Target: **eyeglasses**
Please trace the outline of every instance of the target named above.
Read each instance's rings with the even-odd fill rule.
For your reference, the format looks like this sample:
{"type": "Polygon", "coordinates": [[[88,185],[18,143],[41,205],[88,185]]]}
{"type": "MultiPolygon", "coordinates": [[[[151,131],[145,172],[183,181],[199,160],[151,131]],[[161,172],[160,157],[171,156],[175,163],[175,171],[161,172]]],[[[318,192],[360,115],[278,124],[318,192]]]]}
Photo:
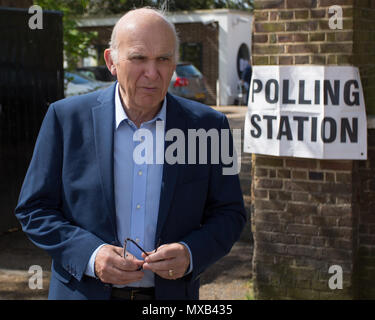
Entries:
{"type": "Polygon", "coordinates": [[[124,259],[126,256],[126,252],[127,242],[130,241],[132,243],[147,256],[150,255],[140,246],[139,246],[137,242],[130,238],[126,238],[124,242],[123,251],[123,255],[124,259]]]}

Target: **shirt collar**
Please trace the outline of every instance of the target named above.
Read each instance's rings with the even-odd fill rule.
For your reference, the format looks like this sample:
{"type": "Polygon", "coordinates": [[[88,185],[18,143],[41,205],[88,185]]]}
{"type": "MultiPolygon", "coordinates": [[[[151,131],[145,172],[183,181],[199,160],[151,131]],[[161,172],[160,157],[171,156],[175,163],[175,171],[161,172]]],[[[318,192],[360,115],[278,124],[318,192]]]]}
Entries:
{"type": "MultiPolygon", "coordinates": [[[[119,89],[119,83],[117,82],[115,90],[115,112],[116,130],[117,130],[121,122],[127,119],[129,119],[124,109],[120,98],[119,89]]],[[[153,119],[146,122],[146,123],[150,123],[157,120],[163,120],[165,123],[166,117],[166,103],[167,99],[165,98],[163,102],[162,107],[159,112],[153,119]]]]}

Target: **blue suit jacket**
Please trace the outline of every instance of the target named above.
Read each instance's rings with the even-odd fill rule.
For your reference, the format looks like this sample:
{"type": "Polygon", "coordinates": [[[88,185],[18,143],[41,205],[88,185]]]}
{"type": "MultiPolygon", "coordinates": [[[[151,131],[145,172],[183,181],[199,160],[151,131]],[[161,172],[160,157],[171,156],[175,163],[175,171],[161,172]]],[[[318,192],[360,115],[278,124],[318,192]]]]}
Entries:
{"type": "MultiPolygon", "coordinates": [[[[92,252],[101,244],[106,243],[122,246],[116,234],[113,164],[113,144],[115,119],[114,84],[107,89],[58,101],[49,107],[39,133],[34,152],[20,195],[16,213],[24,231],[34,244],[48,252],[52,258],[52,270],[49,294],[49,299],[109,299],[112,287],[83,274],[92,252]]],[[[155,276],[156,299],[197,299],[199,291],[199,275],[210,265],[229,252],[233,244],[239,237],[245,222],[245,213],[238,175],[222,175],[223,164],[172,164],[164,163],[158,221],[155,242],[167,243],[183,241],[191,248],[194,268],[192,273],[178,280],[167,280],[155,276]]],[[[166,130],[179,127],[187,136],[187,129],[229,128],[226,117],[207,106],[168,94],[166,130]]],[[[165,149],[172,142],[166,142],[165,149]]]]}

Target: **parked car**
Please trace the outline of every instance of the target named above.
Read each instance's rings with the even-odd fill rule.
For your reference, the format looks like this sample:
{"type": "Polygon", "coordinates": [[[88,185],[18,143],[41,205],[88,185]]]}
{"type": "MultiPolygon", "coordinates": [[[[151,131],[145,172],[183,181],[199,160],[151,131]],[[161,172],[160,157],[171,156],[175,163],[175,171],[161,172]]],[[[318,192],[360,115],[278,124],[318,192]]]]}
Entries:
{"type": "Polygon", "coordinates": [[[77,72],[71,72],[65,71],[64,74],[65,93],[65,97],[87,93],[98,89],[105,88],[111,85],[111,82],[106,82],[94,80],[93,78],[88,76],[84,74],[81,74],[77,72]]]}
{"type": "Polygon", "coordinates": [[[170,83],[168,91],[173,94],[186,98],[198,101],[204,103],[207,96],[207,92],[204,81],[204,77],[201,73],[195,66],[188,62],[181,62],[176,65],[176,70],[173,75],[170,83]]]}
{"type": "Polygon", "coordinates": [[[76,70],[83,74],[87,73],[90,76],[94,75],[94,79],[98,81],[111,82],[116,80],[116,77],[112,75],[106,66],[92,66],[90,67],[85,67],[77,68],[76,70]]]}

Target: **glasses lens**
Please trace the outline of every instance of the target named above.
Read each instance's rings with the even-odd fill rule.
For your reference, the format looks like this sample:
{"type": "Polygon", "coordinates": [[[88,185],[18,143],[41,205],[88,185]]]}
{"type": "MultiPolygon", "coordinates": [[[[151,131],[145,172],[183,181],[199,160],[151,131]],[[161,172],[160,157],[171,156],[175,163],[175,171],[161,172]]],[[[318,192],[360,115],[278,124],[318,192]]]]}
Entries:
{"type": "Polygon", "coordinates": [[[140,246],[139,246],[137,242],[130,238],[127,238],[124,243],[124,256],[125,258],[126,250],[127,242],[130,241],[132,243],[141,251],[147,256],[148,256],[148,253],[140,246]]]}

